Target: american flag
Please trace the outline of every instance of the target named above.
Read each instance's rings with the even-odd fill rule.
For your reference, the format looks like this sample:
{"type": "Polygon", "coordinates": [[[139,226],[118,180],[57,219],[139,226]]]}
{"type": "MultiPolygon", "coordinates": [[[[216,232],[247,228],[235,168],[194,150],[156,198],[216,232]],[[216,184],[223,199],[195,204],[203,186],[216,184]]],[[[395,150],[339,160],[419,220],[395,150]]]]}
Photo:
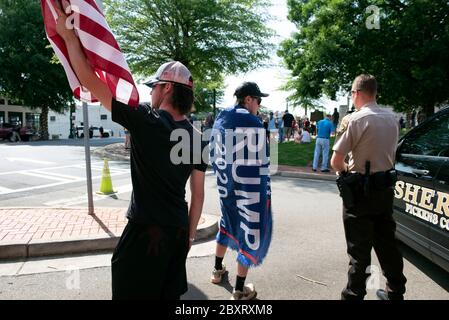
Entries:
{"type": "MultiPolygon", "coordinates": [[[[126,61],[107,23],[103,14],[94,0],[70,0],[71,9],[75,27],[75,31],[79,39],[84,52],[90,64],[94,69],[98,77],[107,84],[116,100],[132,106],[138,105],[139,101],[139,95],[137,89],[126,61]]],[[[68,78],[69,84],[76,98],[86,102],[97,102],[98,100],[86,89],[82,87],[71,65],[65,42],[56,32],[56,23],[58,15],[55,9],[59,0],[41,0],[41,5],[46,33],[49,40],[56,54],[64,68],[68,78]]],[[[68,14],[70,20],[71,13],[68,14]]]]}

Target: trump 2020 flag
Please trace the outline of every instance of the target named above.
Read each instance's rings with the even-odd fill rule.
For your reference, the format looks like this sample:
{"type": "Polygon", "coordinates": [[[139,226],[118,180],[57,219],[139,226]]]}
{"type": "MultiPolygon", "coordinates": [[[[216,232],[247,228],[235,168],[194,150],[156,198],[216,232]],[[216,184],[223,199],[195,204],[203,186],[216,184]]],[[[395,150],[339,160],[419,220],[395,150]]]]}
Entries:
{"type": "MultiPolygon", "coordinates": [[[[69,19],[73,19],[75,31],[79,39],[85,55],[91,65],[100,79],[107,84],[115,99],[131,106],[137,106],[139,102],[139,97],[137,89],[125,59],[101,11],[94,0],[70,0],[70,12],[66,13],[69,19]]],[[[64,40],[56,33],[56,24],[58,16],[57,12],[55,8],[58,4],[61,9],[60,0],[41,0],[41,6],[46,33],[49,40],[67,75],[69,83],[75,97],[86,102],[97,102],[98,100],[88,91],[82,87],[72,67],[64,40]]]]}
{"type": "Polygon", "coordinates": [[[271,196],[269,170],[269,160],[266,139],[266,133],[259,119],[240,106],[222,111],[215,121],[210,140],[210,159],[216,175],[222,214],[219,231],[217,235],[217,242],[238,252],[237,260],[241,264],[248,267],[260,265],[267,254],[271,242],[272,226],[271,196]]]}

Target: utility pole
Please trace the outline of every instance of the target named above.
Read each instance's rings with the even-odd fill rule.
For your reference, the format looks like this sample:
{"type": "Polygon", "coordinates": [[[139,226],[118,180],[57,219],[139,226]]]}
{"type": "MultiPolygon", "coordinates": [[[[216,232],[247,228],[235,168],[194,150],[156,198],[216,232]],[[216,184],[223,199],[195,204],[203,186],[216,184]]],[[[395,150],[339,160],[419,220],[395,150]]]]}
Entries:
{"type": "Polygon", "coordinates": [[[84,141],[85,151],[86,173],[87,188],[88,202],[88,209],[89,215],[94,215],[94,209],[92,189],[91,161],[90,148],[90,138],[88,114],[88,106],[86,102],[83,102],[83,121],[84,141]]]}

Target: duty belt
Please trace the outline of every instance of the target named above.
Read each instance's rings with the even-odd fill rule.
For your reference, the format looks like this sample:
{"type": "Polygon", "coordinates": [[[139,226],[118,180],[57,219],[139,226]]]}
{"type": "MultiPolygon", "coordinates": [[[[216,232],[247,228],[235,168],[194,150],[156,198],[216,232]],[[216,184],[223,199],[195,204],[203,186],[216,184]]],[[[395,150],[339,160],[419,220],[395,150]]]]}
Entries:
{"type": "Polygon", "coordinates": [[[363,196],[368,197],[371,191],[380,190],[384,190],[387,188],[394,186],[397,180],[397,174],[395,170],[391,169],[387,171],[383,171],[370,174],[370,162],[367,160],[365,167],[365,174],[357,173],[347,173],[338,177],[336,182],[345,206],[347,208],[351,208],[355,206],[356,195],[360,194],[360,190],[363,190],[363,196]]]}

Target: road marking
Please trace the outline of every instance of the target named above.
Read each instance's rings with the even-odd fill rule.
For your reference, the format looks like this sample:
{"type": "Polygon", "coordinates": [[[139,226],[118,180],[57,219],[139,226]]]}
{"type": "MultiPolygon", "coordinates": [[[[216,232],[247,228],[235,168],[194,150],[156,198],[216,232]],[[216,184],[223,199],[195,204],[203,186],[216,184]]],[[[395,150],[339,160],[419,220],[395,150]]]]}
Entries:
{"type": "MultiPolygon", "coordinates": [[[[53,201],[45,202],[44,204],[45,206],[54,207],[64,207],[71,206],[77,204],[83,203],[87,201],[87,193],[84,194],[84,195],[76,197],[64,199],[60,199],[53,201]]],[[[93,197],[93,201],[97,201],[106,199],[114,196],[119,194],[126,193],[132,191],[132,185],[130,184],[126,184],[128,185],[121,186],[114,190],[118,192],[111,195],[102,195],[94,194],[93,197]]]]}
{"type": "Polygon", "coordinates": [[[28,162],[40,164],[57,164],[54,162],[44,161],[36,160],[25,158],[8,157],[7,160],[13,162],[19,161],[20,162],[28,162]]]}
{"type": "MultiPolygon", "coordinates": [[[[53,187],[77,182],[81,182],[86,180],[86,178],[80,178],[79,180],[73,181],[69,181],[65,180],[61,182],[59,182],[48,184],[30,187],[23,188],[19,189],[15,189],[3,190],[5,191],[0,190],[0,195],[9,194],[27,191],[35,190],[53,187]]],[[[127,172],[115,173],[111,173],[111,177],[124,175],[128,173],[127,172]]],[[[99,179],[103,176],[99,175],[97,176],[93,176],[92,179],[93,180],[99,179]]],[[[58,180],[61,181],[61,179],[58,180]]]]}
{"type": "Polygon", "coordinates": [[[45,175],[50,175],[52,176],[64,178],[68,180],[72,180],[76,181],[81,179],[81,180],[85,178],[76,176],[68,175],[57,173],[49,172],[45,172],[41,170],[34,170],[34,172],[45,175]]]}
{"type": "Polygon", "coordinates": [[[40,173],[30,171],[28,172],[22,172],[21,175],[36,177],[49,180],[53,180],[65,182],[73,181],[72,179],[68,180],[69,179],[53,176],[52,176],[40,173]]]}
{"type": "MultiPolygon", "coordinates": [[[[56,169],[73,168],[81,168],[85,169],[85,165],[84,167],[81,165],[76,164],[72,164],[72,165],[59,166],[53,167],[43,168],[39,168],[39,170],[52,170],[56,169]]],[[[12,171],[6,172],[0,172],[0,175],[6,175],[19,173],[33,171],[36,169],[25,169],[23,170],[12,171]]],[[[98,162],[93,162],[92,165],[100,163],[98,162]]],[[[119,169],[122,170],[124,169],[119,169]]]]}
{"type": "Polygon", "coordinates": [[[11,189],[3,187],[0,186],[0,194],[5,193],[11,192],[13,189],[11,189]]]}

